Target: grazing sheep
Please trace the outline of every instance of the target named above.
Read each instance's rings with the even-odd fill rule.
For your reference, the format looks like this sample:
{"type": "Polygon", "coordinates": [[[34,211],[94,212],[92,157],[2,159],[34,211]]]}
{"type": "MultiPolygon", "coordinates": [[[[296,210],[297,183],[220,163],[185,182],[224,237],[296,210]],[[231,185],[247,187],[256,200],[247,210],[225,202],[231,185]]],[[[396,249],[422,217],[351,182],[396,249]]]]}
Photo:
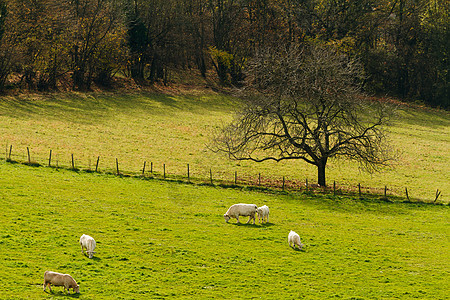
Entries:
{"type": "Polygon", "coordinates": [[[253,220],[253,224],[255,224],[255,214],[257,210],[257,206],[254,204],[245,204],[239,203],[241,204],[236,204],[232,205],[224,215],[224,218],[227,224],[230,219],[231,218],[235,218],[237,219],[237,223],[239,223],[239,216],[249,216],[249,220],[247,222],[248,224],[252,218],[253,220]]]}
{"type": "Polygon", "coordinates": [[[67,293],[70,294],[70,293],[69,289],[72,288],[75,293],[79,293],[79,286],[72,277],[68,274],[63,274],[55,272],[50,271],[46,271],[44,274],[44,283],[43,287],[44,291],[45,292],[47,285],[49,288],[51,293],[51,284],[55,286],[64,286],[64,293],[67,289],[67,293]]]}
{"type": "Polygon", "coordinates": [[[94,253],[95,253],[96,242],[95,241],[91,236],[83,234],[80,238],[79,242],[81,246],[82,255],[84,253],[83,251],[84,247],[86,250],[87,255],[88,253],[89,258],[92,258],[94,253]]]}
{"type": "Polygon", "coordinates": [[[301,250],[303,246],[303,245],[300,240],[300,236],[295,232],[291,230],[288,236],[288,240],[289,246],[293,247],[294,250],[296,245],[301,250]]]}
{"type": "Polygon", "coordinates": [[[259,221],[260,224],[262,218],[262,222],[268,222],[269,220],[269,207],[267,205],[263,205],[263,206],[257,208],[257,212],[259,221]]]}

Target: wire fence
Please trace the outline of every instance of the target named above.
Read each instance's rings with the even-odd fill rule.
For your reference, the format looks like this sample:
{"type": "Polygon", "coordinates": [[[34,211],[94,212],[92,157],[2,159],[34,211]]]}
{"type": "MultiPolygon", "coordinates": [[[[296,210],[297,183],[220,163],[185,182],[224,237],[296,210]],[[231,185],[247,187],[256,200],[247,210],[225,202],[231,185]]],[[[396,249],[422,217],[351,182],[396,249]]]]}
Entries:
{"type": "Polygon", "coordinates": [[[6,145],[5,158],[6,162],[19,163],[32,166],[40,166],[78,171],[91,172],[129,177],[137,177],[147,179],[173,180],[200,185],[207,185],[227,187],[243,187],[260,190],[283,191],[287,192],[296,191],[318,194],[325,194],[335,196],[346,195],[359,197],[361,199],[378,199],[386,201],[418,202],[440,204],[446,204],[438,199],[441,195],[441,190],[436,190],[434,199],[423,199],[411,196],[406,186],[404,190],[385,186],[381,188],[363,186],[359,183],[355,185],[342,185],[334,181],[325,188],[313,183],[306,178],[302,180],[285,177],[276,178],[259,173],[253,174],[247,174],[213,169],[212,167],[206,168],[202,166],[192,166],[192,164],[184,164],[185,173],[178,172],[182,167],[178,166],[171,169],[174,165],[173,163],[169,165],[163,162],[144,161],[140,162],[141,168],[133,170],[127,167],[127,162],[121,162],[118,157],[104,156],[93,156],[81,159],[75,154],[61,156],[49,149],[48,156],[32,153],[29,147],[22,151],[14,149],[12,145],[6,145]]]}

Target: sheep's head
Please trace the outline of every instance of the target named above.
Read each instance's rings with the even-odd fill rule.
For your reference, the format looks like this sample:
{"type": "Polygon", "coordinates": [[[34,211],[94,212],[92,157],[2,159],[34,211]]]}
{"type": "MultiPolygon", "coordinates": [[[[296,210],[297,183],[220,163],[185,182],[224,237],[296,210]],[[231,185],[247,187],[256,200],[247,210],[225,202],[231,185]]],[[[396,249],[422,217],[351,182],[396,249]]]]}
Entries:
{"type": "Polygon", "coordinates": [[[80,293],[79,290],[79,285],[78,285],[74,287],[73,290],[75,293],[80,293]]]}
{"type": "Polygon", "coordinates": [[[230,221],[230,216],[229,216],[226,214],[224,214],[224,218],[227,223],[228,223],[229,219],[230,221]]]}

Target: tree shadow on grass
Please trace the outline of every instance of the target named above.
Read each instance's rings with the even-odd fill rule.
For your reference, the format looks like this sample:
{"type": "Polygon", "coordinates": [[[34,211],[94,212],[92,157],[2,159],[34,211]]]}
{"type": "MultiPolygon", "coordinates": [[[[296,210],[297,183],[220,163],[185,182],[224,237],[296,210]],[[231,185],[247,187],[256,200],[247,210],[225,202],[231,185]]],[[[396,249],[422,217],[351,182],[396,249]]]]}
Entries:
{"type": "Polygon", "coordinates": [[[219,111],[228,110],[232,101],[227,96],[217,95],[208,97],[188,96],[176,96],[155,92],[142,91],[135,93],[70,93],[43,95],[39,95],[34,98],[25,96],[1,97],[0,108],[3,114],[12,117],[22,117],[26,116],[29,118],[46,116],[51,117],[57,116],[58,120],[68,120],[75,123],[92,124],[96,124],[102,121],[108,122],[117,111],[129,114],[136,114],[136,112],[142,112],[146,114],[165,115],[170,111],[181,110],[186,111],[209,110],[207,111],[215,110],[219,111]]]}
{"type": "Polygon", "coordinates": [[[61,120],[67,120],[78,123],[86,123],[91,124],[93,119],[97,122],[107,119],[117,111],[131,113],[144,110],[149,113],[167,113],[167,108],[172,109],[183,109],[183,103],[173,96],[154,93],[142,93],[135,94],[104,94],[86,93],[82,94],[74,93],[59,94],[44,96],[40,96],[36,99],[20,96],[2,98],[0,102],[0,108],[5,115],[12,117],[20,117],[27,116],[28,118],[39,117],[43,115],[52,117],[57,116],[61,120]]]}

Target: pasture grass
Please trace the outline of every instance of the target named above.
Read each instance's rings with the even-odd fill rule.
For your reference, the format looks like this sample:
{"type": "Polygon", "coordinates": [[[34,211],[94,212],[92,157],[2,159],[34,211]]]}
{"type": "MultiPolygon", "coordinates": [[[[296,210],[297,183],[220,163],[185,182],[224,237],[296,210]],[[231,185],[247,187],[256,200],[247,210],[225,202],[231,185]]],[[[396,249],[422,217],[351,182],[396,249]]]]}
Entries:
{"type": "MultiPolygon", "coordinates": [[[[230,96],[202,90],[181,94],[161,94],[146,92],[133,92],[128,94],[106,93],[78,93],[12,96],[0,98],[0,143],[4,148],[4,157],[8,157],[9,148],[12,144],[12,160],[28,161],[26,147],[30,149],[32,163],[48,164],[49,151],[52,150],[52,165],[70,167],[73,153],[75,168],[95,170],[96,160],[100,157],[99,170],[103,172],[116,173],[116,158],[121,171],[136,174],[141,172],[146,160],[146,175],[150,176],[150,162],[155,173],[162,174],[165,163],[167,176],[186,177],[189,163],[191,177],[208,181],[211,169],[213,178],[233,183],[236,171],[240,182],[257,182],[260,173],[263,183],[281,182],[283,175],[288,183],[294,181],[294,188],[299,188],[307,179],[311,184],[317,181],[316,168],[301,161],[252,163],[231,161],[225,156],[211,152],[207,147],[213,130],[231,121],[233,112],[237,107],[236,101],[230,96]]],[[[339,189],[355,191],[359,182],[364,192],[383,194],[386,185],[389,196],[405,196],[406,186],[411,198],[429,202],[434,200],[436,189],[443,191],[438,201],[449,203],[450,179],[450,116],[447,111],[415,108],[400,106],[390,132],[392,148],[398,150],[401,155],[391,168],[383,169],[380,173],[368,174],[360,171],[356,163],[345,161],[329,161],[327,169],[327,181],[330,186],[335,180],[339,189]]]]}
{"type": "Polygon", "coordinates": [[[341,196],[308,197],[304,194],[277,194],[195,185],[159,180],[149,180],[12,164],[0,160],[0,299],[59,299],[63,297],[62,287],[54,287],[52,294],[42,292],[43,274],[46,269],[71,274],[79,284],[81,293],[66,298],[93,299],[286,299],[327,299],[331,298],[352,299],[446,299],[450,287],[448,282],[450,238],[448,206],[374,201],[360,201],[341,196]],[[225,223],[222,216],[230,205],[239,202],[269,205],[271,211],[269,223],[261,225],[225,223]],[[82,254],[77,240],[83,233],[93,236],[97,242],[96,254],[92,260],[82,254]],[[295,251],[288,247],[287,236],[291,229],[299,233],[305,246],[303,251],[295,251]]]}

